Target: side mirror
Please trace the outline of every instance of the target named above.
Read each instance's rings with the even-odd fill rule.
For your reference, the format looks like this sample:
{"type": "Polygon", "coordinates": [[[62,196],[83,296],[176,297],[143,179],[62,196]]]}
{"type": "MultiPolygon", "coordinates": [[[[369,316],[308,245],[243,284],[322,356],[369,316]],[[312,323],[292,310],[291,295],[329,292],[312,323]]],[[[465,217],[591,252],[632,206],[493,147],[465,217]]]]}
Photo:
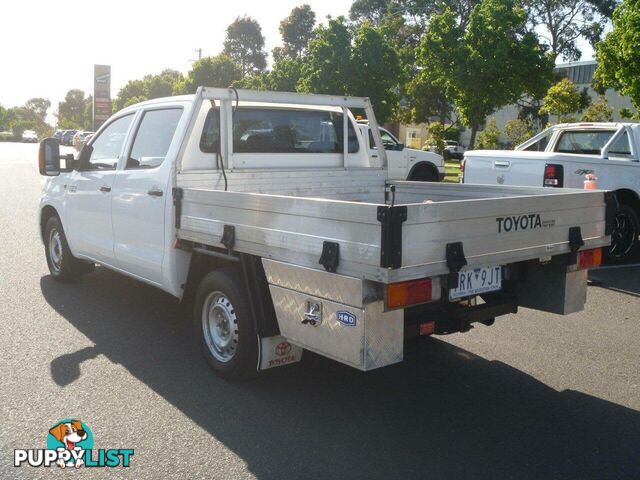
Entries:
{"type": "Polygon", "coordinates": [[[41,141],[39,149],[39,174],[46,176],[58,176],[60,173],[60,153],[58,140],[54,138],[50,137],[41,141]]]}
{"type": "Polygon", "coordinates": [[[396,147],[398,151],[403,151],[405,147],[405,144],[397,144],[397,147],[396,147]]]}

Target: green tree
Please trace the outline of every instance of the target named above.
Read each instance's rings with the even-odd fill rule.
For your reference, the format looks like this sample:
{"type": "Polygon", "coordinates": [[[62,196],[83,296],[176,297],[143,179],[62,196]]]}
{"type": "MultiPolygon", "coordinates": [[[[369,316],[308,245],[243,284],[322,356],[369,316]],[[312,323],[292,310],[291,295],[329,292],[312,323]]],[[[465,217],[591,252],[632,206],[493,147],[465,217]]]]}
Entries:
{"type": "Polygon", "coordinates": [[[242,75],[254,75],[263,71],[266,67],[266,53],[264,49],[264,38],[262,34],[262,29],[257,21],[247,16],[242,17],[237,17],[234,22],[227,27],[226,34],[226,38],[224,42],[224,53],[233,59],[241,68],[242,75]]]}
{"type": "Polygon", "coordinates": [[[638,119],[638,115],[637,112],[633,112],[632,109],[627,108],[625,107],[626,108],[621,108],[619,112],[620,116],[624,119],[631,120],[638,119]]]}
{"type": "Polygon", "coordinates": [[[477,143],[477,149],[499,149],[500,145],[499,140],[500,132],[497,126],[495,119],[491,119],[487,124],[484,130],[483,130],[478,134],[477,143]]]}
{"type": "Polygon", "coordinates": [[[46,121],[47,112],[51,106],[51,102],[47,99],[41,98],[33,98],[27,101],[25,105],[25,108],[33,113],[34,116],[44,122],[46,121]]]}
{"type": "Polygon", "coordinates": [[[428,130],[428,136],[423,149],[428,150],[434,147],[438,154],[443,154],[446,147],[445,138],[445,132],[444,125],[440,122],[435,121],[430,124],[428,130]]]}
{"type": "Polygon", "coordinates": [[[0,132],[5,131],[8,127],[8,123],[10,116],[10,109],[8,109],[0,105],[0,132]]]}
{"type": "MultiPolygon", "coordinates": [[[[327,26],[321,25],[315,30],[315,38],[310,41],[307,57],[301,64],[283,64],[279,72],[296,73],[299,65],[300,71],[300,79],[297,85],[299,91],[315,93],[342,94],[366,96],[370,98],[378,119],[381,123],[392,117],[398,109],[398,79],[402,74],[398,56],[395,51],[379,29],[375,29],[369,22],[362,23],[353,36],[343,16],[329,20],[327,26]]],[[[284,75],[278,80],[284,84],[284,75]]]]}
{"type": "Polygon", "coordinates": [[[530,29],[543,29],[540,37],[543,43],[555,57],[561,57],[565,60],[570,61],[580,60],[582,53],[579,46],[579,39],[586,39],[594,46],[599,40],[618,0],[524,0],[523,2],[529,14],[530,29]]]}
{"type": "Polygon", "coordinates": [[[58,123],[58,128],[69,129],[84,129],[88,130],[92,128],[92,117],[87,115],[87,104],[91,104],[91,97],[85,98],[85,93],[81,90],[77,89],[73,89],[68,91],[63,101],[58,103],[58,111],[57,115],[58,123]]]}
{"type": "Polygon", "coordinates": [[[117,111],[127,106],[147,100],[157,98],[167,97],[177,93],[184,83],[183,75],[178,71],[170,69],[165,69],[161,73],[145,75],[142,79],[130,80],[119,91],[114,102],[114,111],[117,111]]]}
{"type": "Polygon", "coordinates": [[[282,20],[280,24],[279,29],[283,42],[283,53],[292,58],[304,57],[309,41],[313,38],[316,15],[308,4],[304,4],[293,9],[288,17],[282,20]]]}
{"type": "Polygon", "coordinates": [[[276,55],[274,61],[272,70],[265,75],[264,84],[264,89],[275,91],[284,91],[295,92],[302,73],[303,60],[300,58],[291,58],[288,56],[282,56],[276,55]]]}
{"type": "Polygon", "coordinates": [[[613,29],[606,35],[605,39],[596,46],[597,68],[595,74],[595,82],[605,87],[614,88],[622,94],[628,96],[637,110],[640,109],[640,50],[639,46],[640,38],[640,0],[624,0],[613,13],[613,29]]]}
{"type": "Polygon", "coordinates": [[[126,107],[136,102],[131,103],[131,99],[141,99],[138,101],[143,101],[147,99],[147,93],[145,89],[145,82],[142,80],[129,80],[119,91],[113,105],[114,112],[126,107]]]}
{"type": "Polygon", "coordinates": [[[540,49],[536,33],[526,31],[527,13],[512,0],[485,0],[473,8],[467,25],[461,24],[457,15],[448,7],[443,13],[433,17],[421,42],[418,58],[424,82],[442,88],[447,98],[455,105],[463,123],[471,128],[470,149],[474,146],[477,130],[487,117],[503,106],[514,103],[523,96],[539,97],[545,91],[552,75],[553,61],[540,49]]]}
{"type": "Polygon", "coordinates": [[[532,127],[531,122],[525,119],[517,118],[508,121],[505,125],[505,134],[512,146],[518,145],[531,138],[534,134],[534,130],[532,127]]]}
{"type": "Polygon", "coordinates": [[[351,49],[352,36],[344,17],[339,17],[335,19],[329,19],[326,26],[321,24],[315,31],[315,38],[309,42],[307,59],[302,68],[301,76],[297,89],[304,92],[317,93],[346,94],[349,90],[349,84],[352,76],[351,49]]]}
{"type": "Polygon", "coordinates": [[[571,121],[575,119],[569,115],[579,112],[581,105],[581,95],[575,84],[565,77],[551,87],[544,98],[542,108],[540,109],[541,113],[552,115],[557,115],[559,121],[571,121]]]}
{"type": "Polygon", "coordinates": [[[590,103],[583,113],[580,120],[584,122],[609,122],[613,121],[613,109],[608,104],[604,96],[600,96],[597,100],[590,103]]]}
{"type": "Polygon", "coordinates": [[[390,0],[354,0],[349,11],[349,18],[357,24],[362,22],[367,21],[376,26],[380,27],[383,23],[387,14],[388,14],[395,5],[390,0]]]}
{"type": "Polygon", "coordinates": [[[240,66],[231,59],[228,55],[222,53],[213,57],[205,57],[194,63],[192,68],[188,73],[184,83],[183,93],[194,93],[200,85],[201,86],[225,88],[233,84],[242,78],[242,71],[240,66]]]}
{"type": "Polygon", "coordinates": [[[395,51],[381,33],[366,21],[359,28],[356,33],[353,46],[351,75],[349,81],[351,94],[359,96],[366,96],[370,97],[374,111],[378,120],[382,123],[395,115],[399,101],[397,87],[398,78],[401,74],[399,59],[395,51]]]}
{"type": "Polygon", "coordinates": [[[178,71],[170,69],[166,69],[157,75],[147,75],[143,77],[144,87],[147,99],[161,98],[172,96],[176,85],[183,81],[183,75],[178,71]]]}

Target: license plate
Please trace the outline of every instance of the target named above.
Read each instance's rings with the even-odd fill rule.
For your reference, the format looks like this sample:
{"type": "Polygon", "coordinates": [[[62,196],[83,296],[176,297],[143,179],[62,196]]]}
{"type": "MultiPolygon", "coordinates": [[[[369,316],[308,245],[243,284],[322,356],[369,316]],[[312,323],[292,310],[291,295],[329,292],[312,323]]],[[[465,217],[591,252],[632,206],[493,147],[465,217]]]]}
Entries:
{"type": "Polygon", "coordinates": [[[485,267],[467,270],[463,270],[458,273],[458,283],[456,288],[449,290],[449,299],[457,299],[478,294],[500,290],[502,281],[502,266],[495,266],[493,267],[485,267]]]}

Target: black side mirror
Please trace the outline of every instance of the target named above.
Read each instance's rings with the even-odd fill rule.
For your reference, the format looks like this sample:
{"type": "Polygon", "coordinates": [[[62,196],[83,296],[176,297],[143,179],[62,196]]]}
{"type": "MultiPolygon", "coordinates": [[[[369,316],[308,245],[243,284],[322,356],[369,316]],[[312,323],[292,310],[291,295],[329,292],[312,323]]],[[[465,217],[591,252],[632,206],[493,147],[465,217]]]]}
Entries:
{"type": "Polygon", "coordinates": [[[397,144],[396,149],[399,151],[403,151],[405,147],[405,144],[397,144]]]}
{"type": "Polygon", "coordinates": [[[46,176],[58,176],[60,173],[60,156],[59,143],[57,139],[50,137],[40,141],[39,156],[39,174],[46,176]]]}

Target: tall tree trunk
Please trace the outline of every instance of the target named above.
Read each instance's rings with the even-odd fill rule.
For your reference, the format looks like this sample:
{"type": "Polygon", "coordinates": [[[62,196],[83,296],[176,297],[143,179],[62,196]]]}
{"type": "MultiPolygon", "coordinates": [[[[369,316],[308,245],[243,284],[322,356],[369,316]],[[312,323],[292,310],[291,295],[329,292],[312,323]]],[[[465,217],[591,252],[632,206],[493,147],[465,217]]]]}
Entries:
{"type": "Polygon", "coordinates": [[[471,129],[471,135],[468,147],[467,148],[471,151],[474,147],[475,141],[478,128],[477,124],[472,124],[471,129]]]}

